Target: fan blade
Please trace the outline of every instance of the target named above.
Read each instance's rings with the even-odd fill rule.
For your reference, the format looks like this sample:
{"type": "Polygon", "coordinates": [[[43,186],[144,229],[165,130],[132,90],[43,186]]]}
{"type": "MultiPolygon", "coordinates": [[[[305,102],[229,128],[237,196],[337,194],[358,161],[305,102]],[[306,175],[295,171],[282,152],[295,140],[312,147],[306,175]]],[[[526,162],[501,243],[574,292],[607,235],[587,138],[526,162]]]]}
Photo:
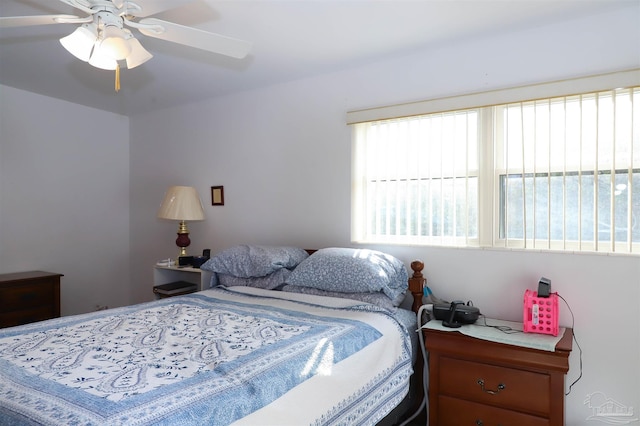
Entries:
{"type": "Polygon", "coordinates": [[[65,23],[59,20],[74,19],[78,19],[79,17],[71,15],[37,15],[35,16],[28,16],[6,17],[0,17],[0,28],[6,28],[26,26],[34,26],[41,25],[65,23]]]}
{"type": "Polygon", "coordinates": [[[250,42],[228,37],[194,28],[152,18],[141,19],[139,23],[145,25],[152,25],[160,27],[157,32],[154,28],[147,28],[139,27],[139,30],[145,35],[176,43],[185,45],[239,59],[244,58],[249,52],[252,46],[250,42]]]}
{"type": "Polygon", "coordinates": [[[123,7],[118,7],[127,11],[126,14],[138,17],[146,17],[167,10],[176,8],[187,3],[193,2],[195,0],[135,0],[131,1],[125,0],[120,0],[120,3],[123,3],[123,7]],[[129,6],[130,2],[134,5],[129,6]]]}
{"type": "Polygon", "coordinates": [[[59,0],[62,2],[87,13],[91,14],[95,12],[90,8],[92,7],[92,3],[90,1],[86,0],[59,0]]]}

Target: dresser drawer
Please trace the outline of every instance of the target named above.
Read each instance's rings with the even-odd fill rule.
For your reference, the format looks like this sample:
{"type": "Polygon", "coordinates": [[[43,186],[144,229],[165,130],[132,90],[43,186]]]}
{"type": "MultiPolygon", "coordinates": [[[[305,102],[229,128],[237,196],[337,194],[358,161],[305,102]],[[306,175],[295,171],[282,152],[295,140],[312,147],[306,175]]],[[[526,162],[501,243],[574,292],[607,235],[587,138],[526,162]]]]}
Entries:
{"type": "Polygon", "coordinates": [[[540,415],[547,416],[550,410],[550,377],[546,374],[457,359],[448,357],[440,357],[440,394],[453,396],[480,403],[503,407],[540,415]]]}
{"type": "Polygon", "coordinates": [[[0,311],[5,312],[14,311],[46,305],[53,305],[53,301],[55,294],[54,283],[45,281],[20,286],[0,288],[0,311]]]}
{"type": "Polygon", "coordinates": [[[5,313],[0,313],[0,327],[8,327],[26,324],[53,318],[60,316],[55,311],[53,305],[48,306],[46,305],[38,308],[19,310],[21,311],[13,311],[5,313]]]}
{"type": "Polygon", "coordinates": [[[548,419],[490,406],[451,397],[443,396],[438,397],[438,426],[550,426],[548,419]]]}

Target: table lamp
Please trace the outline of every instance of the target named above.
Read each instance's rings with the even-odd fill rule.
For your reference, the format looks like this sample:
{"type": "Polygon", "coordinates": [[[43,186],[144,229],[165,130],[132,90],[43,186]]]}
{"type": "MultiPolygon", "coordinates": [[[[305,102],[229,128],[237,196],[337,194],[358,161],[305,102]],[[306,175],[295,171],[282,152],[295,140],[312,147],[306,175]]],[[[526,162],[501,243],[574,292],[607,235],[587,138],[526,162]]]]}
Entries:
{"type": "Polygon", "coordinates": [[[180,221],[177,235],[176,244],[180,249],[179,256],[186,256],[186,247],[190,246],[189,232],[185,221],[204,220],[204,213],[201,201],[199,195],[194,187],[178,186],[171,186],[167,190],[157,215],[158,218],[180,221]]]}

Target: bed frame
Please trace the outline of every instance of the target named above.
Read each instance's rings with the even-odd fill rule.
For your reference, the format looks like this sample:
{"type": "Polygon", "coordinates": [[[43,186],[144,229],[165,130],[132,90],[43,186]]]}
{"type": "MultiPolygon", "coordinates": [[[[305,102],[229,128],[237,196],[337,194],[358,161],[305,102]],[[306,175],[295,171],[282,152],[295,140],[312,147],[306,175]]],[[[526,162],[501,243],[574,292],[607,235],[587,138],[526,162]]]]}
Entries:
{"type": "Polygon", "coordinates": [[[418,260],[414,260],[410,265],[413,272],[412,276],[408,279],[409,289],[413,296],[413,301],[412,310],[417,313],[422,304],[423,289],[426,284],[426,280],[423,276],[422,271],[424,268],[424,263],[418,260]]]}

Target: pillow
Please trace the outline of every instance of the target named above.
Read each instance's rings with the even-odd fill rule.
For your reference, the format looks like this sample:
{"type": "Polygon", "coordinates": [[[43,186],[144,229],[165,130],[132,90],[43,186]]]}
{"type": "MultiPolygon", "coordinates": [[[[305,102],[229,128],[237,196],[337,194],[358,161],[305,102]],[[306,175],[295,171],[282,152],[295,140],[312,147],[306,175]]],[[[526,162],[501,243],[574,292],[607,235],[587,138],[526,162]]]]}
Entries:
{"type": "Polygon", "coordinates": [[[283,268],[292,269],[309,256],[305,250],[295,247],[265,246],[261,246],[239,245],[223,251],[215,255],[202,265],[200,269],[231,276],[244,278],[263,277],[283,268]]]}
{"type": "Polygon", "coordinates": [[[218,284],[228,287],[237,286],[244,286],[272,290],[282,285],[291,272],[289,269],[284,268],[262,277],[250,277],[252,278],[237,277],[232,275],[220,274],[216,273],[218,284]]]}
{"type": "Polygon", "coordinates": [[[408,274],[403,263],[393,256],[374,250],[343,248],[325,248],[315,252],[296,267],[286,281],[287,284],[343,293],[373,293],[381,291],[392,300],[398,299],[408,289],[408,274]]]}
{"type": "MultiPolygon", "coordinates": [[[[397,305],[387,296],[383,292],[369,293],[344,293],[321,290],[314,288],[286,284],[280,289],[284,292],[289,292],[306,294],[351,299],[368,303],[378,306],[389,311],[394,312],[397,310],[397,305]]],[[[404,294],[403,296],[400,301],[404,300],[404,294]]]]}

